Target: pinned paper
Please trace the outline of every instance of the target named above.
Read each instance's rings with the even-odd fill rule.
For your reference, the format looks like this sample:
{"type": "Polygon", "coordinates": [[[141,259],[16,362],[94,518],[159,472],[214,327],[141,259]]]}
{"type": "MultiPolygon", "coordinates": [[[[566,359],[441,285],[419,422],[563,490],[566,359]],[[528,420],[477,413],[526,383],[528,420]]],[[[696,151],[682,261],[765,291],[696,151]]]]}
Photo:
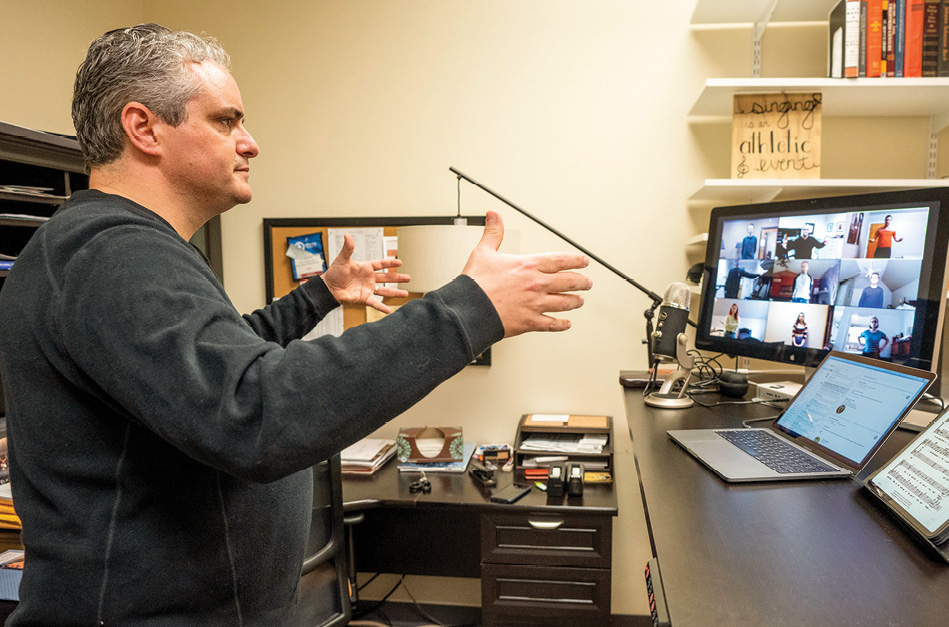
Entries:
{"type": "Polygon", "coordinates": [[[288,247],[285,255],[290,258],[293,271],[293,279],[298,280],[310,278],[322,274],[326,269],[325,259],[323,253],[322,234],[318,232],[301,236],[287,238],[288,247]]]}

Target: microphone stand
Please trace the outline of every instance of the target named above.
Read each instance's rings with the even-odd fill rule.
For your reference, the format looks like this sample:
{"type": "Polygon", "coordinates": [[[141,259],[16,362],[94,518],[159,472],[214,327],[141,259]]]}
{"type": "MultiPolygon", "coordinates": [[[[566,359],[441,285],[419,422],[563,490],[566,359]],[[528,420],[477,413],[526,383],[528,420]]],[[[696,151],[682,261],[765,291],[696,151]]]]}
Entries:
{"type": "MultiPolygon", "coordinates": [[[[453,167],[449,167],[450,171],[456,175],[459,180],[463,179],[476,186],[535,222],[600,264],[627,282],[635,287],[652,300],[652,305],[644,311],[646,322],[647,339],[643,341],[647,346],[648,362],[651,368],[654,360],[651,340],[653,332],[653,318],[656,310],[663,301],[662,297],[653,292],[570,238],[484,185],[476,181],[453,167]]],[[[694,324],[689,320],[689,324],[694,324]]]]}

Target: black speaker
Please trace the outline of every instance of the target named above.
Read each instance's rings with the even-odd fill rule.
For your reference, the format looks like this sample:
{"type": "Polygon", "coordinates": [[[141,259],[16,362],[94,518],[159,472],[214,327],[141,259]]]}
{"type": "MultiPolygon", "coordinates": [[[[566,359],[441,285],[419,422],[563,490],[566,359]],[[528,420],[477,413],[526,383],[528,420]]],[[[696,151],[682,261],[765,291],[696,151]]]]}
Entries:
{"type": "Polygon", "coordinates": [[[719,387],[721,394],[731,397],[742,397],[748,392],[748,383],[747,376],[741,373],[732,371],[724,371],[719,377],[719,387]]]}

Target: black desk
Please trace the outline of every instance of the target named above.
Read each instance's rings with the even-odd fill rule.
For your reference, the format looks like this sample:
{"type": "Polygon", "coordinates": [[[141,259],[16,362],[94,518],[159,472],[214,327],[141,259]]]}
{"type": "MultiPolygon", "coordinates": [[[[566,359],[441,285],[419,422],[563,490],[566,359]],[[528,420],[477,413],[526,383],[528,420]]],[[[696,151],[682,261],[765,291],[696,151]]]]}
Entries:
{"type": "MultiPolygon", "coordinates": [[[[667,429],[740,426],[742,419],[776,415],[777,409],[760,406],[727,405],[714,408],[695,407],[687,410],[663,410],[645,406],[640,390],[625,390],[625,401],[653,555],[658,560],[672,627],[697,627],[769,625],[897,626],[916,627],[949,624],[949,567],[918,544],[876,505],[854,479],[746,484],[727,484],[667,438],[667,429]]],[[[913,435],[898,429],[875,458],[878,465],[894,454],[913,435]]],[[[723,400],[714,395],[702,395],[705,403],[723,400]]]]}
{"type": "MultiPolygon", "coordinates": [[[[362,512],[366,519],[353,527],[355,559],[358,571],[481,578],[483,620],[486,627],[505,619],[551,625],[609,625],[610,609],[612,519],[617,513],[617,498],[612,484],[587,485],[582,499],[551,498],[536,488],[514,504],[499,504],[489,501],[493,489],[482,488],[466,473],[427,473],[433,489],[429,494],[411,492],[408,485],[420,477],[420,473],[399,473],[394,460],[371,476],[343,475],[343,499],[346,513],[362,512]]],[[[512,473],[497,473],[500,488],[514,481],[512,473]]]]}

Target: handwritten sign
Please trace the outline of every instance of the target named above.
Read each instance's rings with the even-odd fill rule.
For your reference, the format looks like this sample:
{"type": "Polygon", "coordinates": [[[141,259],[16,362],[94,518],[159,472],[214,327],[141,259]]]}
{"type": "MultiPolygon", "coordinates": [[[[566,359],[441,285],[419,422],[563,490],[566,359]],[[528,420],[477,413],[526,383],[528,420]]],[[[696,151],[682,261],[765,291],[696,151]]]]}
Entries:
{"type": "Polygon", "coordinates": [[[820,178],[821,93],[795,93],[791,94],[735,94],[734,100],[731,178],[744,179],[771,179],[775,178],[796,179],[820,178]]]}

